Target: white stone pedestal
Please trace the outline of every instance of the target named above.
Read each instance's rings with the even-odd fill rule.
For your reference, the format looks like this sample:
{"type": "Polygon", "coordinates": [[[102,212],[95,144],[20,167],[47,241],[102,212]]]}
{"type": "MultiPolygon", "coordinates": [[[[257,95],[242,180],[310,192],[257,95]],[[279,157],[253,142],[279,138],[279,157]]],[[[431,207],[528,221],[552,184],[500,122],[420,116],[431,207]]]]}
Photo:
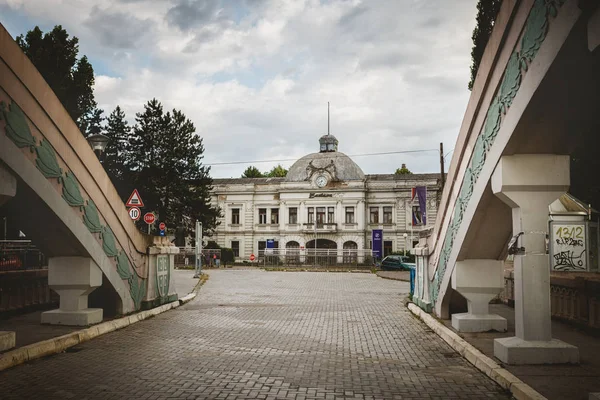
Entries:
{"type": "Polygon", "coordinates": [[[468,300],[468,313],[452,314],[452,327],[460,332],[486,332],[492,330],[502,332],[507,330],[507,320],[499,315],[489,313],[489,302],[502,291],[504,285],[503,274],[503,262],[497,260],[480,259],[461,261],[457,262],[452,275],[452,287],[468,300]]]}
{"type": "Polygon", "coordinates": [[[569,156],[547,155],[519,155],[502,157],[492,176],[492,191],[512,209],[513,236],[520,234],[516,247],[525,249],[518,251],[514,258],[515,306],[515,337],[496,339],[494,343],[494,355],[506,364],[530,364],[577,363],[579,359],[578,348],[551,338],[550,281],[549,257],[546,253],[546,240],[548,225],[549,205],[568,190],[570,179],[570,165],[569,156]]]}
{"type": "Polygon", "coordinates": [[[101,322],[103,318],[103,310],[99,308],[92,309],[88,308],[88,295],[102,284],[102,273],[100,269],[92,259],[83,257],[55,257],[49,259],[48,283],[51,289],[57,292],[60,297],[60,308],[42,313],[41,322],[49,324],[83,326],[101,322]]]}
{"type": "Polygon", "coordinates": [[[0,351],[5,351],[15,347],[16,341],[16,335],[14,331],[0,331],[0,351]]]}
{"type": "Polygon", "coordinates": [[[556,339],[552,339],[543,341],[526,341],[517,337],[509,337],[505,338],[495,339],[494,344],[494,355],[499,359],[506,363],[514,365],[533,364],[546,364],[575,363],[579,363],[579,353],[578,348],[574,346],[556,339]]]}

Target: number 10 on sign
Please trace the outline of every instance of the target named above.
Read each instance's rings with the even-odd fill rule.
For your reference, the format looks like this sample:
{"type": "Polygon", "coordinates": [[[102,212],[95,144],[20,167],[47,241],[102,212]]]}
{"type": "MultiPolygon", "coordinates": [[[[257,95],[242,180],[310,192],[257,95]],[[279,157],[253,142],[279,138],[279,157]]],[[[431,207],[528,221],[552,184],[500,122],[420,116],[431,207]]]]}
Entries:
{"type": "Polygon", "coordinates": [[[137,207],[133,207],[129,209],[129,215],[132,220],[136,221],[140,218],[141,214],[140,209],[137,207]]]}

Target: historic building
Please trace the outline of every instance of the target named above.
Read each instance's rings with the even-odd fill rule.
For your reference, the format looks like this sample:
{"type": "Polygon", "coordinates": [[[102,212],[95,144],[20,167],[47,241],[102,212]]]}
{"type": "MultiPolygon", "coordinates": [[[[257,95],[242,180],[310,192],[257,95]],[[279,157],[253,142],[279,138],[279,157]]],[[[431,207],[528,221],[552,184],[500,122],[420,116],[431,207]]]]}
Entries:
{"type": "Polygon", "coordinates": [[[351,158],[337,150],[338,142],[334,136],[326,135],[320,138],[320,152],[310,154],[301,158],[292,165],[285,178],[258,178],[214,179],[212,203],[221,208],[223,216],[213,238],[220,246],[233,248],[237,259],[247,259],[266,247],[266,240],[273,239],[275,248],[314,248],[317,237],[317,248],[340,249],[363,249],[372,247],[371,234],[373,229],[383,229],[383,245],[385,254],[413,247],[418,241],[420,231],[435,224],[440,186],[440,173],[403,175],[387,174],[365,175],[361,169],[351,158]],[[426,226],[422,222],[422,211],[416,198],[411,201],[411,189],[418,186],[427,187],[426,226]]]}

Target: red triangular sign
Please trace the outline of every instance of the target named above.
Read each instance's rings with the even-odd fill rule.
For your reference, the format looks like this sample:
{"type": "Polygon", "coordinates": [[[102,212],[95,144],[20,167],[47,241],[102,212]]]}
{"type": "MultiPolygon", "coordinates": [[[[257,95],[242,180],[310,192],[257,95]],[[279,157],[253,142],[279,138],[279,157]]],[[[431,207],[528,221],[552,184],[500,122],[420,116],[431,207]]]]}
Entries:
{"type": "Polygon", "coordinates": [[[130,196],[126,204],[126,207],[144,207],[144,204],[136,188],[130,196]]]}

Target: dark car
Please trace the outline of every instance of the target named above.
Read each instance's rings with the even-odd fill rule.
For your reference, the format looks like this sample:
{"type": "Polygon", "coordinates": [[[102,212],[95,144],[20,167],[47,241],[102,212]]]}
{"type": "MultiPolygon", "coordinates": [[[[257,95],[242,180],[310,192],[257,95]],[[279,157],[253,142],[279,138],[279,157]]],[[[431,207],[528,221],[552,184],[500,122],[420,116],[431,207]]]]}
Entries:
{"type": "Polygon", "coordinates": [[[380,264],[380,268],[383,270],[407,270],[414,269],[415,265],[414,263],[408,263],[409,258],[407,256],[397,255],[391,255],[384,257],[380,264]]]}

